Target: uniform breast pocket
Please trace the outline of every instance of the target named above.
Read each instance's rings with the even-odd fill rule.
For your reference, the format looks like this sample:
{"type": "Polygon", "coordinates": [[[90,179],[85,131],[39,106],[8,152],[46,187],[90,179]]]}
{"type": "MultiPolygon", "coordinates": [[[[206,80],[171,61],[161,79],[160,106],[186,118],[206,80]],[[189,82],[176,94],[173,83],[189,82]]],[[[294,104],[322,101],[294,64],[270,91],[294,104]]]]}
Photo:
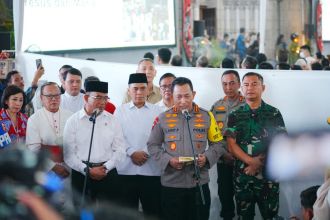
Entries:
{"type": "Polygon", "coordinates": [[[193,133],[193,137],[192,138],[194,146],[196,151],[195,153],[198,154],[202,153],[206,150],[207,144],[207,134],[206,132],[204,133],[193,133]]]}
{"type": "Polygon", "coordinates": [[[175,133],[168,133],[166,134],[165,135],[165,146],[164,146],[166,151],[170,154],[174,156],[180,154],[178,147],[180,141],[180,137],[179,134],[175,133]]]}

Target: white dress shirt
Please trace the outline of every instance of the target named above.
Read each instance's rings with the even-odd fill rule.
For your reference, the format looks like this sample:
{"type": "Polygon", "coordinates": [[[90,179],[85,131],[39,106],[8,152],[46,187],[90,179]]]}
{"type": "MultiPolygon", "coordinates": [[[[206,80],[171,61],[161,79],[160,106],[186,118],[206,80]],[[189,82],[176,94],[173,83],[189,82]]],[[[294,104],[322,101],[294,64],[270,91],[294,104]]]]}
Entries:
{"type": "MultiPolygon", "coordinates": [[[[125,146],[121,127],[118,121],[109,112],[102,111],[100,115],[97,116],[96,120],[90,160],[91,163],[107,162],[104,165],[108,171],[116,167],[117,164],[125,158],[125,146]]],[[[90,144],[93,123],[89,120],[90,116],[86,114],[85,110],[81,108],[81,110],[72,115],[68,120],[65,126],[63,138],[64,142],[64,160],[69,167],[85,175],[84,168],[87,166],[81,161],[87,161],[90,144]]]]}
{"type": "Polygon", "coordinates": [[[163,112],[166,111],[172,107],[167,107],[164,102],[163,99],[161,100],[154,105],[156,105],[162,108],[163,112]]]}
{"type": "Polygon", "coordinates": [[[83,98],[84,94],[82,93],[80,93],[76,96],[72,96],[65,92],[65,93],[61,95],[61,102],[60,106],[64,109],[66,109],[74,113],[79,111],[80,110],[84,107],[84,102],[83,98]]]}
{"type": "Polygon", "coordinates": [[[56,145],[63,146],[63,133],[65,124],[68,119],[73,113],[65,109],[60,109],[55,113],[50,112],[43,107],[36,112],[28,119],[26,135],[26,144],[29,149],[35,152],[39,151],[41,144],[46,145],[56,145]]]}
{"type": "Polygon", "coordinates": [[[132,101],[122,105],[116,109],[115,114],[119,121],[123,130],[124,137],[126,144],[126,158],[118,165],[117,170],[119,174],[126,175],[135,175],[156,176],[160,176],[160,169],[158,165],[150,157],[143,166],[138,166],[133,163],[130,156],[136,151],[145,151],[148,155],[147,142],[155,119],[163,110],[158,106],[153,104],[147,103],[141,108],[137,108],[132,101]]]}

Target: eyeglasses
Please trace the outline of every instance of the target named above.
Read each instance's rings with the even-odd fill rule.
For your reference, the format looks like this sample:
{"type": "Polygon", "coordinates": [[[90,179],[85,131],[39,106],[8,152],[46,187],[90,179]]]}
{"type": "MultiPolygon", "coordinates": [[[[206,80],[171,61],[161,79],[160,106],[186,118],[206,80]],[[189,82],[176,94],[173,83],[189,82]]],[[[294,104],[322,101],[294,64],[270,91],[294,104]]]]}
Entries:
{"type": "Polygon", "coordinates": [[[53,94],[55,95],[51,94],[47,94],[49,95],[42,94],[43,97],[44,95],[47,99],[52,100],[53,98],[57,99],[60,98],[61,94],[53,94]]]}
{"type": "Polygon", "coordinates": [[[99,100],[106,101],[110,98],[107,96],[95,96],[89,95],[90,97],[96,100],[99,100]]]}
{"type": "Polygon", "coordinates": [[[161,84],[160,89],[164,91],[167,89],[171,90],[172,85],[171,84],[169,85],[162,85],[161,84]]]}

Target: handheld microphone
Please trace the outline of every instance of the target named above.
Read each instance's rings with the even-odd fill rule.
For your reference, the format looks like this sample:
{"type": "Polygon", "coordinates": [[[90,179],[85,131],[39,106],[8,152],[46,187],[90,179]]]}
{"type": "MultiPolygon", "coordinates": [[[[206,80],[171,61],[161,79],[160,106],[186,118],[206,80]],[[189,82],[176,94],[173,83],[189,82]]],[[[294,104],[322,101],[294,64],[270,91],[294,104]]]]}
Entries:
{"type": "Polygon", "coordinates": [[[94,109],[92,114],[89,119],[91,121],[95,121],[96,118],[100,113],[101,112],[99,108],[95,108],[97,109],[94,109]]]}
{"type": "Polygon", "coordinates": [[[191,118],[191,116],[188,110],[186,109],[184,109],[183,108],[182,113],[187,120],[190,120],[191,118]]]}

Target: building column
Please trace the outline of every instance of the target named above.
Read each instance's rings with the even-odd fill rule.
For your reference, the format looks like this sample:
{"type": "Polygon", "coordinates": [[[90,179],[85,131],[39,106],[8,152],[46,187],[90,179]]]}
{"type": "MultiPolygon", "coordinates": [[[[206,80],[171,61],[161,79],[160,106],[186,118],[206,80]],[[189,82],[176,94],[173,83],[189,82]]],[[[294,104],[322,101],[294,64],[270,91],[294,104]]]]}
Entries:
{"type": "Polygon", "coordinates": [[[200,20],[200,0],[194,0],[193,9],[193,17],[194,19],[192,20],[200,20]]]}
{"type": "MultiPolygon", "coordinates": [[[[254,27],[256,31],[256,32],[260,32],[259,27],[259,15],[260,17],[259,12],[259,7],[258,5],[254,5],[254,16],[255,14],[254,19],[254,27]]],[[[266,19],[265,17],[264,19],[266,19]]]]}
{"type": "Polygon", "coordinates": [[[234,31],[239,32],[240,26],[241,25],[240,22],[240,7],[237,5],[233,7],[237,8],[236,9],[236,30],[234,31]]]}
{"type": "Polygon", "coordinates": [[[246,31],[249,31],[250,29],[250,20],[249,13],[250,7],[246,4],[244,8],[245,8],[245,27],[246,31]]]}
{"type": "Polygon", "coordinates": [[[225,8],[225,29],[227,32],[230,31],[230,9],[227,5],[225,8]]]}

